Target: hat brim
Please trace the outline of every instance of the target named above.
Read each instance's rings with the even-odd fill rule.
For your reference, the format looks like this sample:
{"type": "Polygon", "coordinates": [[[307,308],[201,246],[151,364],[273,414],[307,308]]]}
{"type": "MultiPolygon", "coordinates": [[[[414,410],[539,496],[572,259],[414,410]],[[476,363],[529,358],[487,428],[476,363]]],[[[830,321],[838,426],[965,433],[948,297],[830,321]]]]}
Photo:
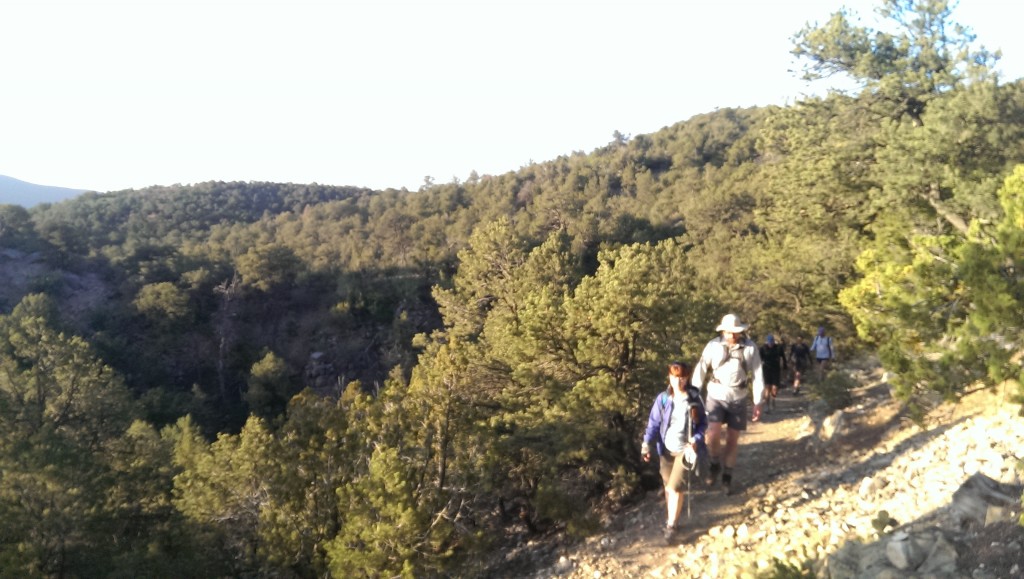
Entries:
{"type": "Polygon", "coordinates": [[[729,326],[719,325],[716,329],[716,331],[722,331],[734,333],[741,333],[747,330],[748,325],[729,326]]]}

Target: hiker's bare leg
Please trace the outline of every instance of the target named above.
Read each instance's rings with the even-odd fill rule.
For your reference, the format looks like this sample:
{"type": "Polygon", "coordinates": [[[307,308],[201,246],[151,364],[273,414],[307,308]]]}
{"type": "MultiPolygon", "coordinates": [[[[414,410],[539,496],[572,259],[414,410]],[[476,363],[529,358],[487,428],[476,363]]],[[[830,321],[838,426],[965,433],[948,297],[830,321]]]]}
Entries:
{"type": "Polygon", "coordinates": [[[669,487],[665,487],[665,491],[667,512],[667,526],[676,526],[679,522],[679,518],[685,498],[681,491],[677,491],[669,487]]]}
{"type": "Polygon", "coordinates": [[[721,446],[720,448],[720,443],[722,426],[722,422],[709,422],[705,435],[706,437],[706,442],[711,462],[717,462],[719,461],[721,446]]]}
{"type": "Polygon", "coordinates": [[[736,463],[738,454],[738,445],[740,434],[740,430],[728,429],[726,436],[725,448],[723,461],[725,466],[730,469],[734,467],[736,463]]]}

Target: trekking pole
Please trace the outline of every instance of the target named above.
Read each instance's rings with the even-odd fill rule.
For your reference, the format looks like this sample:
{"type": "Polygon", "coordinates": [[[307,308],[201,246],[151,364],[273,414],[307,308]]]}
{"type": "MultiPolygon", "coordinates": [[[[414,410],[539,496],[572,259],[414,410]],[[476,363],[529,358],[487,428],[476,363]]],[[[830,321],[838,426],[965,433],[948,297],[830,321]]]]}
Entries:
{"type": "MultiPolygon", "coordinates": [[[[685,502],[687,511],[687,520],[691,520],[691,504],[692,500],[691,489],[691,478],[696,475],[696,467],[698,460],[695,448],[694,450],[694,462],[690,467],[690,471],[687,475],[687,485],[685,502]]],[[[693,444],[691,440],[693,436],[693,423],[697,412],[695,407],[690,406],[689,418],[687,426],[687,444],[693,444]]]]}

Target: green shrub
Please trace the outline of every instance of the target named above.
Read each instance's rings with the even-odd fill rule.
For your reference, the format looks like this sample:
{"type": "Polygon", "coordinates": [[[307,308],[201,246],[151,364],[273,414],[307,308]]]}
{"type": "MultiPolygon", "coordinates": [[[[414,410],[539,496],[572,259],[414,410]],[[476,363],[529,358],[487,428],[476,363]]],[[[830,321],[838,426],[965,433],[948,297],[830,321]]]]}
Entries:
{"type": "Polygon", "coordinates": [[[758,574],[759,579],[801,579],[814,577],[810,569],[798,566],[778,559],[774,559],[772,568],[767,572],[758,574]]]}
{"type": "Polygon", "coordinates": [[[853,401],[852,390],[858,383],[847,373],[840,371],[831,371],[826,376],[823,381],[816,386],[815,391],[820,398],[827,403],[831,410],[837,410],[845,408],[851,405],[853,401]]]}

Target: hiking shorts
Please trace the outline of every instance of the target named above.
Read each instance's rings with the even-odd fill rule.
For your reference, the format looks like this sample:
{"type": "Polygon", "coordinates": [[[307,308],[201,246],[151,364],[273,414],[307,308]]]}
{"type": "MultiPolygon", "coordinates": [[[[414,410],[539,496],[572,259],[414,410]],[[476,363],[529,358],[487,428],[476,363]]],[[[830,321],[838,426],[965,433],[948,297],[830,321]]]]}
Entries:
{"type": "Polygon", "coordinates": [[[683,452],[673,454],[668,452],[660,457],[660,472],[663,483],[666,488],[670,488],[678,492],[683,490],[683,486],[687,476],[690,471],[687,466],[685,461],[683,452]]]}
{"type": "Polygon", "coordinates": [[[746,430],[747,426],[747,404],[745,399],[729,402],[723,401],[709,397],[707,400],[707,413],[708,421],[714,423],[714,422],[725,423],[729,429],[740,431],[746,430]]]}

